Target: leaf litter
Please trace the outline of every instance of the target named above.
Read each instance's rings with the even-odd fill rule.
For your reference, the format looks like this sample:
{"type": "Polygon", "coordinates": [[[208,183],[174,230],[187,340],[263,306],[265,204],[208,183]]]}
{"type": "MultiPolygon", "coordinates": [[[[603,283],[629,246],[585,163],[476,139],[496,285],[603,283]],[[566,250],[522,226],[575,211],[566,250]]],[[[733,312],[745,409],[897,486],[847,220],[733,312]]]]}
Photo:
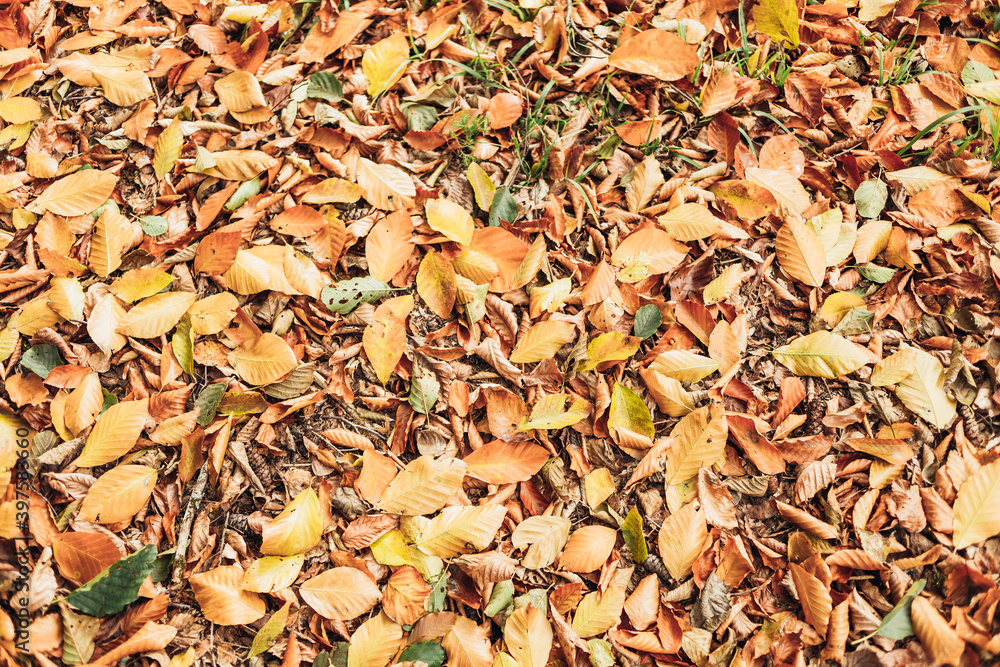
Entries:
{"type": "Polygon", "coordinates": [[[0,656],[43,664],[170,664],[506,666],[992,664],[1000,653],[1000,488],[997,302],[1000,273],[997,6],[984,2],[681,0],[629,6],[538,0],[243,4],[194,1],[54,3],[36,0],[0,10],[0,206],[0,542],[5,570],[0,656]]]}

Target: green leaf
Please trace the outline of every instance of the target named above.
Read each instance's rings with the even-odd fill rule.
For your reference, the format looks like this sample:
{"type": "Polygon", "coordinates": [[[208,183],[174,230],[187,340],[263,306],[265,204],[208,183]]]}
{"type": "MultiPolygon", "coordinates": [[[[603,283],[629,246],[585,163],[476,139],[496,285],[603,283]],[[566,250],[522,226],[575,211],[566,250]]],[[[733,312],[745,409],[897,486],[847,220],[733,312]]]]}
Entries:
{"type": "Polygon", "coordinates": [[[338,102],[343,100],[343,89],[342,85],[334,75],[328,72],[316,72],[310,76],[306,96],[310,98],[321,99],[332,102],[338,102]]]}
{"type": "Polygon", "coordinates": [[[415,104],[411,104],[401,108],[407,120],[408,129],[412,131],[422,132],[431,130],[437,122],[438,118],[438,112],[431,106],[415,104]]]}
{"type": "Polygon", "coordinates": [[[256,195],[260,192],[260,185],[259,176],[253,179],[242,183],[228,200],[224,206],[225,211],[232,211],[238,209],[252,197],[256,195]]]}
{"type": "Polygon", "coordinates": [[[855,201],[858,213],[866,218],[876,218],[883,210],[887,200],[888,194],[888,189],[886,184],[880,179],[870,179],[860,184],[855,193],[855,201]]]}
{"type": "Polygon", "coordinates": [[[864,278],[872,282],[883,284],[891,280],[897,271],[891,268],[883,267],[874,264],[868,263],[866,264],[858,265],[853,268],[864,278]]]}
{"type": "Polygon", "coordinates": [[[321,300],[328,309],[339,314],[348,314],[361,303],[371,303],[388,295],[391,291],[389,285],[370,276],[366,276],[342,281],[324,288],[321,293],[321,300]]]}
{"type": "Polygon", "coordinates": [[[662,323],[662,315],[660,310],[654,304],[648,304],[639,308],[636,312],[633,327],[633,334],[642,339],[646,339],[656,333],[662,323]]]}
{"type": "Polygon", "coordinates": [[[171,346],[174,354],[182,369],[190,376],[194,377],[194,360],[193,356],[194,340],[194,336],[189,316],[185,315],[177,325],[174,333],[171,339],[171,346]]]}
{"type": "Polygon", "coordinates": [[[141,227],[144,233],[153,237],[163,235],[168,229],[168,222],[163,216],[145,216],[139,218],[141,227]]]}
{"type": "Polygon", "coordinates": [[[119,402],[117,397],[106,389],[102,387],[103,401],[101,409],[101,413],[102,413],[119,402]]]}
{"type": "Polygon", "coordinates": [[[290,602],[286,602],[278,611],[274,613],[260,629],[255,636],[252,643],[248,657],[251,658],[260,654],[270,648],[284,631],[286,622],[289,614],[290,602]]]}
{"type": "Polygon", "coordinates": [[[194,407],[201,407],[197,423],[202,426],[208,426],[214,418],[217,413],[218,407],[227,389],[227,384],[220,382],[209,385],[202,391],[194,402],[194,407]]]}
{"type": "Polygon", "coordinates": [[[979,83],[994,81],[996,78],[992,70],[987,65],[971,59],[965,66],[961,73],[961,79],[963,84],[967,86],[979,83]]]}
{"type": "Polygon", "coordinates": [[[76,665],[90,662],[95,650],[94,638],[99,628],[101,621],[97,618],[75,613],[64,604],[59,604],[63,622],[63,653],[61,663],[69,665],[76,665]]]}
{"type": "Polygon", "coordinates": [[[484,610],[485,616],[490,617],[496,616],[510,605],[513,599],[514,587],[511,580],[504,580],[495,585],[489,601],[484,610]]]}
{"type": "Polygon", "coordinates": [[[134,554],[113,564],[75,591],[66,596],[65,601],[88,616],[101,617],[120,612],[129,604],[138,599],[138,592],[144,580],[153,571],[153,564],[157,554],[155,546],[147,545],[134,554]]]}
{"type": "Polygon", "coordinates": [[[416,376],[411,385],[408,401],[415,411],[425,415],[431,412],[438,399],[440,387],[438,382],[434,376],[430,374],[424,374],[416,376]]]}
{"type": "Polygon", "coordinates": [[[447,594],[447,585],[448,573],[445,569],[438,577],[427,600],[427,609],[429,613],[435,613],[444,611],[447,594]]]}
{"type": "Polygon", "coordinates": [[[621,528],[625,543],[632,555],[635,562],[640,564],[644,562],[648,555],[648,549],[643,530],[643,523],[642,516],[639,514],[637,506],[633,506],[622,523],[621,528]]]}
{"type": "Polygon", "coordinates": [[[426,641],[413,644],[407,647],[400,656],[398,662],[421,662],[426,664],[430,667],[441,667],[446,658],[446,654],[441,644],[431,641],[426,641]]]}
{"type": "Polygon", "coordinates": [[[282,400],[287,400],[301,396],[305,393],[313,383],[316,366],[315,362],[300,364],[290,372],[288,376],[279,382],[261,387],[262,392],[268,396],[282,400]]]}
{"type": "Polygon", "coordinates": [[[44,379],[48,376],[52,369],[64,363],[57,348],[51,345],[43,344],[31,347],[20,359],[20,365],[44,379]]]}
{"type": "Polygon", "coordinates": [[[517,217],[517,204],[510,192],[508,186],[502,186],[495,191],[491,205],[489,223],[490,226],[499,226],[501,220],[512,224],[517,217]]]}
{"type": "Polygon", "coordinates": [[[616,383],[613,390],[609,409],[608,428],[613,431],[622,428],[637,434],[644,435],[652,439],[655,434],[653,421],[649,409],[639,396],[628,387],[620,383],[616,383]]]}
{"type": "Polygon", "coordinates": [[[877,634],[897,641],[914,635],[911,619],[911,604],[924,588],[927,580],[922,579],[913,583],[900,601],[883,619],[877,634]]]}

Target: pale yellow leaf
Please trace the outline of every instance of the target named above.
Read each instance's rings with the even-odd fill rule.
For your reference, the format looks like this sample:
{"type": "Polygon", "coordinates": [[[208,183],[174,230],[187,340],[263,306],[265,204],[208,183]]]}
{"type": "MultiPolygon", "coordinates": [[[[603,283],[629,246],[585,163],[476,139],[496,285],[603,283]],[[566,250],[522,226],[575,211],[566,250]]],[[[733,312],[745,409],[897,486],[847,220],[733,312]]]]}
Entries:
{"type": "Polygon", "coordinates": [[[427,201],[425,205],[425,216],[429,226],[449,239],[463,246],[468,246],[471,242],[475,225],[472,217],[461,205],[444,198],[427,201]]]}
{"type": "Polygon", "coordinates": [[[629,211],[634,213],[646,207],[665,182],[658,162],[653,156],[648,156],[633,168],[631,179],[625,188],[626,200],[629,211]]]}
{"type": "Polygon", "coordinates": [[[137,441],[149,417],[148,410],[148,398],[135,401],[124,401],[111,406],[98,418],[94,428],[89,435],[81,455],[73,464],[79,467],[95,467],[114,461],[130,451],[137,441]]]}
{"type": "Polygon", "coordinates": [[[446,458],[435,460],[433,456],[425,455],[418,458],[408,464],[393,480],[382,494],[376,506],[380,511],[393,514],[416,515],[427,515],[441,509],[455,494],[461,488],[467,467],[464,461],[453,458],[446,458]]]}
{"type": "Polygon", "coordinates": [[[686,383],[698,382],[719,369],[719,363],[712,359],[686,350],[670,350],[657,356],[648,368],[667,377],[686,383]]]}
{"type": "Polygon", "coordinates": [[[576,328],[571,322],[548,320],[533,325],[525,334],[521,336],[510,356],[510,362],[525,364],[552,358],[561,347],[576,337],[576,328]]]}
{"type": "Polygon", "coordinates": [[[126,315],[118,327],[118,332],[127,336],[146,339],[159,337],[173,329],[188,309],[197,300],[197,295],[192,292],[167,292],[147,298],[135,305],[126,315]]]}
{"type": "Polygon", "coordinates": [[[506,515],[507,509],[499,504],[468,507],[447,507],[423,526],[415,545],[426,554],[443,558],[449,558],[475,550],[482,551],[492,542],[506,515]]]}
{"type": "Polygon", "coordinates": [[[694,562],[701,554],[708,536],[707,523],[703,511],[692,503],[687,503],[667,518],[662,525],[658,534],[658,546],[661,560],[674,579],[681,581],[690,574],[694,562]]]}
{"type": "Polygon", "coordinates": [[[853,343],[831,332],[821,330],[800,338],[771,352],[777,360],[798,376],[811,376],[832,379],[854,372],[870,361],[869,355],[853,343]]]}
{"type": "Polygon", "coordinates": [[[720,222],[704,205],[696,203],[685,203],[659,217],[658,222],[670,236],[677,240],[687,242],[706,238],[720,231],[721,227],[720,222]]]}
{"type": "Polygon", "coordinates": [[[64,216],[74,216],[88,214],[95,210],[112,195],[119,178],[110,172],[92,169],[78,171],[62,178],[48,186],[45,190],[27,209],[37,213],[48,212],[64,216]]]}
{"type": "Polygon", "coordinates": [[[311,488],[306,488],[288,504],[278,516],[263,528],[260,552],[265,555],[284,556],[292,556],[305,553],[319,542],[324,526],[322,510],[318,496],[311,488]]]}
{"type": "Polygon", "coordinates": [[[544,613],[538,610],[534,605],[529,604],[514,611],[504,624],[504,640],[511,655],[520,667],[545,667],[553,644],[553,630],[544,613]]]}
{"type": "Polygon", "coordinates": [[[826,265],[826,253],[820,240],[806,224],[792,217],[778,232],[775,239],[775,247],[778,262],[787,273],[797,280],[809,286],[818,286],[823,284],[826,265]]]}
{"type": "Polygon", "coordinates": [[[275,382],[293,369],[298,363],[293,350],[282,338],[272,333],[263,333],[261,336],[247,340],[229,355],[229,362],[242,380],[252,385],[258,386],[275,382]]]}
{"type": "Polygon", "coordinates": [[[352,620],[372,609],[382,597],[378,587],[368,575],[352,567],[335,567],[326,570],[302,583],[299,588],[299,592],[306,604],[323,617],[335,621],[352,620]]]}
{"type": "Polygon", "coordinates": [[[383,210],[395,210],[408,207],[416,194],[416,190],[412,178],[405,172],[395,166],[377,164],[362,157],[359,161],[357,176],[358,183],[364,190],[364,197],[374,207],[383,210]]]}

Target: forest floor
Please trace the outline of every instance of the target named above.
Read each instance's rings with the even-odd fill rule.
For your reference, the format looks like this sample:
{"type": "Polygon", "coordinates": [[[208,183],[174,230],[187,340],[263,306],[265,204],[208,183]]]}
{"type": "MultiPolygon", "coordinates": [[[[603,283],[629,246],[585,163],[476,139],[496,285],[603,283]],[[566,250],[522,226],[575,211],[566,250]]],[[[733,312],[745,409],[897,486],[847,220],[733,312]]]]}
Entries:
{"type": "Polygon", "coordinates": [[[991,665],[1000,660],[1000,386],[1000,207],[1000,6],[984,0],[668,0],[663,2],[517,0],[210,3],[205,0],[15,0],[0,15],[0,665],[262,665],[483,667],[991,665]]]}

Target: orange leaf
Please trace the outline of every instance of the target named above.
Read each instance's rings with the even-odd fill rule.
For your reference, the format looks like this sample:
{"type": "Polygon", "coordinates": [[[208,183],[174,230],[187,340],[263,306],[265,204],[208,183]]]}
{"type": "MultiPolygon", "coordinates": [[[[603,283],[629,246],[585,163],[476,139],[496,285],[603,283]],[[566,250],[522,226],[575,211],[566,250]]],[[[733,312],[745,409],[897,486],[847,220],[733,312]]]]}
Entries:
{"type": "Polygon", "coordinates": [[[244,575],[243,570],[236,566],[222,566],[206,572],[191,575],[188,579],[203,613],[208,620],[219,625],[241,625],[255,622],[265,615],[267,606],[264,600],[254,592],[243,590],[241,586],[244,575]]]}
{"type": "Polygon", "coordinates": [[[695,49],[678,36],[663,30],[654,29],[642,32],[625,42],[611,53],[608,61],[611,66],[631,73],[652,76],[665,81],[674,81],[682,78],[693,72],[700,60],[695,49]]]}
{"type": "Polygon", "coordinates": [[[365,246],[365,255],[371,276],[387,283],[408,261],[413,251],[412,237],[413,227],[409,214],[403,209],[388,215],[374,225],[367,236],[365,246]]]}
{"type": "Polygon", "coordinates": [[[114,541],[106,535],[100,533],[84,532],[70,532],[56,535],[52,541],[53,554],[62,576],[78,584],[84,584],[121,559],[122,555],[114,541]]]}
{"type": "Polygon", "coordinates": [[[352,567],[335,567],[307,580],[301,584],[299,591],[304,601],[320,615],[331,620],[342,621],[351,620],[372,609],[382,596],[379,589],[369,576],[352,567]]]}

